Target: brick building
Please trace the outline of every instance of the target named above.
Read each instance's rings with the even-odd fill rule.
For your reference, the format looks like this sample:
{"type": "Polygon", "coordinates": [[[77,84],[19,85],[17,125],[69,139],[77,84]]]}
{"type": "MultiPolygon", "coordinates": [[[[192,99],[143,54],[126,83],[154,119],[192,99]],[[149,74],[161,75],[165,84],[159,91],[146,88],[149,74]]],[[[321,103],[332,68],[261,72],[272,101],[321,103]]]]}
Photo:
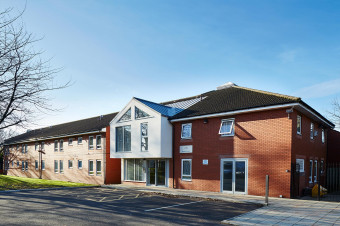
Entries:
{"type": "Polygon", "coordinates": [[[48,179],[96,184],[113,183],[120,183],[120,159],[109,159],[109,151],[110,143],[108,138],[110,135],[109,123],[115,115],[115,113],[76,121],[52,126],[35,130],[29,131],[23,134],[16,136],[5,141],[6,155],[6,166],[8,175],[36,178],[39,178],[42,172],[42,179],[48,179]],[[106,170],[108,166],[111,170],[106,170]]]}

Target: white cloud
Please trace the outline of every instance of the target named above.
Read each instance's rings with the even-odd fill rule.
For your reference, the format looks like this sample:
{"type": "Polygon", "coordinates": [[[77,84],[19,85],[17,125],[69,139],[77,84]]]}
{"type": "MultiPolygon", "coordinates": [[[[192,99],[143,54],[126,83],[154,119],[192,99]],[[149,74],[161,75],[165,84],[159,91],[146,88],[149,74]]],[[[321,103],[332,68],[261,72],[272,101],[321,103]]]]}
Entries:
{"type": "Polygon", "coordinates": [[[294,62],[297,56],[298,52],[297,50],[286,50],[284,51],[278,55],[278,58],[284,63],[294,62]]]}
{"type": "Polygon", "coordinates": [[[305,87],[301,89],[294,93],[295,96],[303,97],[304,98],[316,98],[329,96],[335,94],[340,93],[340,79],[334,79],[336,80],[332,80],[324,82],[307,87],[305,87]]]}

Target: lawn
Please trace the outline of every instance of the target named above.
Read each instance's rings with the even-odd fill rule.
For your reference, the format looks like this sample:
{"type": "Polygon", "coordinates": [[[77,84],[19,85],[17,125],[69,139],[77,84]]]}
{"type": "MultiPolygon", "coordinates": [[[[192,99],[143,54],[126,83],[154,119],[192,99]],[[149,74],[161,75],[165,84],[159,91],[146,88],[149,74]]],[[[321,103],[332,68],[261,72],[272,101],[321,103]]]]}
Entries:
{"type": "Polygon", "coordinates": [[[3,190],[8,190],[29,189],[49,188],[66,187],[73,187],[88,186],[92,186],[92,184],[77,183],[71,182],[59,181],[40,179],[28,178],[18,177],[14,176],[0,175],[0,191],[3,190]]]}

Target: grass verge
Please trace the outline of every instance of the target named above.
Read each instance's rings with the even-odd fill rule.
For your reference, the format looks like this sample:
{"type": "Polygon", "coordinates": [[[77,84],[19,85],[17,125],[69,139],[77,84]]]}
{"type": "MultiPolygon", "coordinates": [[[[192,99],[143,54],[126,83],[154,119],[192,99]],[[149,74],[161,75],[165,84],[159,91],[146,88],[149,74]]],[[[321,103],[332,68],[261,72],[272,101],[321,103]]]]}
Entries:
{"type": "Polygon", "coordinates": [[[41,179],[30,178],[18,177],[14,176],[0,175],[0,191],[7,190],[31,189],[51,188],[66,187],[73,187],[90,186],[94,186],[91,184],[78,183],[70,182],[60,181],[41,179]]]}

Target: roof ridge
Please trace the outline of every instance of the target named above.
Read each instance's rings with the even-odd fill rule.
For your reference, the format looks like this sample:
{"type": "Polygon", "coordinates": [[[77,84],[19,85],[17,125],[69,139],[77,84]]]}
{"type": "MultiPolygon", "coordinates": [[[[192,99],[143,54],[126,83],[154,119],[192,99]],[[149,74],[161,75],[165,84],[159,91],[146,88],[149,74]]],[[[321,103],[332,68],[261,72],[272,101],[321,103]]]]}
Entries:
{"type": "Polygon", "coordinates": [[[168,101],[162,102],[158,104],[161,104],[162,105],[174,103],[182,101],[184,101],[192,99],[201,97],[204,93],[203,94],[199,94],[194,96],[182,98],[168,101]]]}
{"type": "Polygon", "coordinates": [[[302,99],[299,97],[292,96],[288,95],[284,95],[284,94],[277,93],[261,90],[245,87],[239,86],[238,86],[233,86],[233,88],[236,88],[243,89],[256,92],[264,94],[273,95],[280,97],[282,97],[298,101],[302,99]]]}
{"type": "Polygon", "coordinates": [[[158,103],[147,100],[135,97],[134,96],[135,99],[144,101],[154,104],[159,105],[163,107],[169,108],[173,108],[168,106],[167,106],[160,103],[158,103]]]}

